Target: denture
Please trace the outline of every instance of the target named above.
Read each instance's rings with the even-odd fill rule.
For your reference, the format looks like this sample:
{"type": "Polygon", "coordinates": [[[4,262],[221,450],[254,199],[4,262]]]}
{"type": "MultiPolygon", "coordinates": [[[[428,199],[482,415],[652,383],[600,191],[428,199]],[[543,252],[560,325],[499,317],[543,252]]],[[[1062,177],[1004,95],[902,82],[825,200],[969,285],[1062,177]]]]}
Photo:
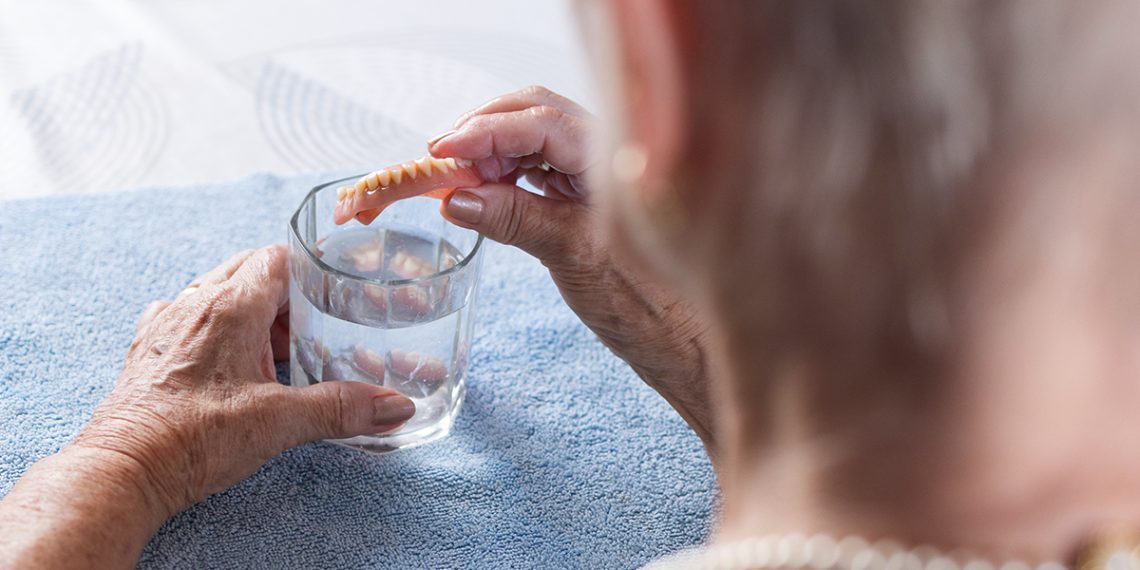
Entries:
{"type": "Polygon", "coordinates": [[[387,292],[384,287],[368,284],[364,284],[362,288],[365,298],[371,302],[381,314],[386,313],[388,306],[387,292]]]}
{"type": "Polygon", "coordinates": [[[421,286],[417,285],[402,286],[389,291],[382,287],[365,284],[363,288],[364,296],[382,314],[388,311],[390,296],[393,306],[391,316],[397,319],[410,319],[427,314],[431,308],[429,291],[421,286]]]}
{"type": "Polygon", "coordinates": [[[345,255],[352,263],[355,270],[359,273],[369,273],[378,271],[383,267],[382,260],[383,253],[380,241],[372,241],[354,248],[345,254],[345,255]]]}
{"type": "Polygon", "coordinates": [[[429,291],[421,286],[411,285],[398,288],[392,292],[392,316],[397,319],[413,320],[425,316],[431,311],[431,305],[429,291]]]}
{"type": "Polygon", "coordinates": [[[331,352],[322,342],[320,338],[309,341],[299,338],[294,341],[294,351],[305,374],[309,376],[311,382],[318,382],[322,378],[329,379],[328,364],[331,358],[331,352]],[[321,377],[316,375],[316,371],[322,371],[321,377]]]}
{"type": "Polygon", "coordinates": [[[403,279],[412,279],[425,276],[430,275],[436,272],[436,267],[425,260],[416,256],[408,254],[403,251],[399,251],[394,254],[389,263],[389,270],[398,276],[403,279]]]}
{"type": "Polygon", "coordinates": [[[479,186],[483,181],[471,161],[454,158],[435,158],[430,156],[391,166],[371,173],[359,179],[352,185],[338,188],[337,195],[338,201],[334,211],[334,222],[339,225],[355,218],[363,224],[368,225],[389,205],[399,200],[421,195],[443,199],[457,187],[479,186]]]}
{"type": "Polygon", "coordinates": [[[406,379],[426,382],[433,385],[437,385],[448,378],[448,370],[446,365],[441,359],[413,352],[408,352],[400,350],[391,350],[388,354],[391,373],[406,379]]]}
{"type": "Polygon", "coordinates": [[[357,345],[354,350],[353,359],[356,368],[362,372],[370,376],[372,380],[378,383],[383,383],[385,376],[385,366],[384,357],[360,345],[357,345]]]}

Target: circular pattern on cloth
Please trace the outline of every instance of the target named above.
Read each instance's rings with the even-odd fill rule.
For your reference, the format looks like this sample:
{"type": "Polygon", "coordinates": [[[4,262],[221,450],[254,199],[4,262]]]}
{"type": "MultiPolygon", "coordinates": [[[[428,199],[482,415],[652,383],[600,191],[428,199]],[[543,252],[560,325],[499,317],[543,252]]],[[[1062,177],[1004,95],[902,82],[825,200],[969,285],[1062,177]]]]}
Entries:
{"type": "Polygon", "coordinates": [[[17,126],[16,133],[0,133],[0,159],[16,168],[24,168],[27,172],[13,174],[15,180],[39,180],[63,192],[89,192],[109,190],[138,182],[151,169],[162,152],[169,134],[169,113],[157,91],[147,83],[140,71],[144,54],[141,44],[127,44],[95,56],[75,70],[58,76],[40,85],[13,92],[8,102],[4,124],[17,126]]]}
{"type": "Polygon", "coordinates": [[[227,66],[230,74],[240,81],[253,82],[259,124],[272,149],[297,171],[373,167],[424,153],[426,140],[435,130],[448,128],[452,120],[479,102],[532,83],[550,83],[566,76],[555,65],[568,59],[551,47],[516,38],[488,37],[472,33],[406,32],[306,44],[242,60],[227,66]],[[518,85],[518,78],[525,78],[526,84],[518,85]]]}

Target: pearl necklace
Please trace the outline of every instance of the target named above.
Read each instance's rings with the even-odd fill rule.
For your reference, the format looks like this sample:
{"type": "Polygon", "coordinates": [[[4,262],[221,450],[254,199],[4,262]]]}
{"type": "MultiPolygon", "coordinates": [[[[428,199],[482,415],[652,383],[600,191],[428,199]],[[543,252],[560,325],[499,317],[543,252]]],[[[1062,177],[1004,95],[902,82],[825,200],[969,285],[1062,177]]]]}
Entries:
{"type": "MultiPolygon", "coordinates": [[[[808,537],[796,533],[753,538],[727,544],[687,550],[650,563],[642,570],[750,570],[783,568],[813,570],[1067,570],[1066,566],[1058,562],[1048,562],[1033,566],[1018,559],[997,564],[957,551],[945,553],[928,546],[907,550],[892,541],[879,541],[872,545],[855,535],[838,541],[828,535],[820,534],[808,537]]],[[[1091,567],[1109,570],[1140,570],[1140,546],[1134,550],[1112,550],[1089,560],[1091,567]]],[[[1082,564],[1082,570],[1090,568],[1090,564],[1082,564]]]]}

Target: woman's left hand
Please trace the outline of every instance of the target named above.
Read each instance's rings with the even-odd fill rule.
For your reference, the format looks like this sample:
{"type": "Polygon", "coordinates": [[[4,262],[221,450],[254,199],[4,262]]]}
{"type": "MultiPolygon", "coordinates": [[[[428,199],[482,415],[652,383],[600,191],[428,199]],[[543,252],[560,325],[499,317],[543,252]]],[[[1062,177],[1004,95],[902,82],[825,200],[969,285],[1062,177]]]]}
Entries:
{"type": "Polygon", "coordinates": [[[366,383],[329,381],[305,388],[284,387],[275,381],[274,358],[287,356],[288,268],[285,248],[276,246],[238,254],[191,284],[173,303],[154,302],[142,316],[118,383],[71,445],[35,463],[0,502],[0,568],[133,568],[144,545],[167,518],[208,495],[237,483],[287,447],[323,438],[340,438],[392,430],[414,414],[414,402],[393,391],[366,383]]]}
{"type": "Polygon", "coordinates": [[[286,387],[275,382],[274,359],[288,357],[288,283],[287,252],[282,245],[240,253],[192,283],[173,303],[153,302],[141,319],[118,383],[72,446],[114,452],[140,465],[171,514],[244,479],[275,455],[292,446],[324,438],[340,438],[393,430],[411,417],[415,409],[412,401],[392,390],[360,382],[325,382],[305,388],[286,387]]]}

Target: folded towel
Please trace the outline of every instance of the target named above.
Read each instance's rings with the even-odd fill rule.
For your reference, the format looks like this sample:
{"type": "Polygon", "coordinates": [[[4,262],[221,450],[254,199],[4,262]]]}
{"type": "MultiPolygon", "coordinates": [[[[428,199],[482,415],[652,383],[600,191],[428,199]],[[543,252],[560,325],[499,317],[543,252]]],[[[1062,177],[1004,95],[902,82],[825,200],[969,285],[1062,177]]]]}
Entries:
{"type": "MultiPolygon", "coordinates": [[[[656,557],[701,542],[708,534],[716,497],[715,479],[699,442],[664,401],[610,354],[564,305],[542,266],[518,251],[495,244],[486,250],[465,404],[448,439],[381,457],[324,443],[309,444],[284,453],[246,481],[179,514],[160,530],[142,555],[141,568],[632,568],[656,557]]],[[[259,174],[237,182],[106,195],[62,197],[0,203],[0,394],[0,494],[6,493],[30,464],[69,442],[114,383],[140,311],[151,299],[172,298],[187,282],[239,250],[285,241],[288,215],[320,175],[286,179],[259,174]]]]}

